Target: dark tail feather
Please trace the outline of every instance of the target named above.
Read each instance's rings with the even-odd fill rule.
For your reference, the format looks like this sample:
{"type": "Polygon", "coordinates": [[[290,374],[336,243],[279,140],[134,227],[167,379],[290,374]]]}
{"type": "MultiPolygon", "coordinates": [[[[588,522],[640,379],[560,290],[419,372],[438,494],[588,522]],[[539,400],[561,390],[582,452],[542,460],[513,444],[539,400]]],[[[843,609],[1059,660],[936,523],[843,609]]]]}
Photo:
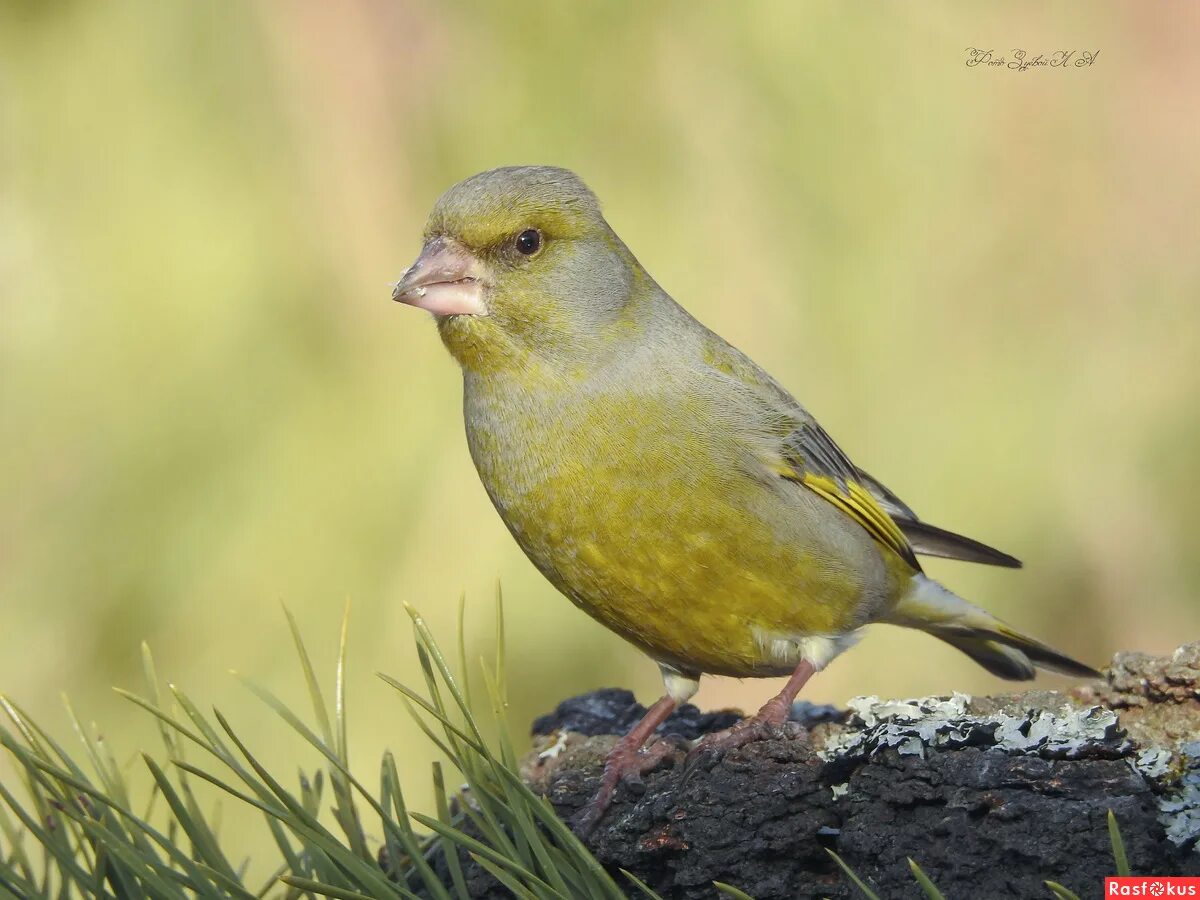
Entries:
{"type": "Polygon", "coordinates": [[[1077,677],[1095,678],[1102,676],[1097,670],[1062,654],[1045,645],[1020,635],[1014,638],[998,634],[983,635],[941,632],[929,632],[964,653],[992,674],[1010,680],[1031,680],[1036,676],[1035,667],[1077,677]]]}
{"type": "Polygon", "coordinates": [[[910,542],[914,551],[919,554],[1011,568],[1019,568],[1023,565],[1018,559],[980,542],[916,520],[897,518],[895,522],[910,542]]]}
{"type": "Polygon", "coordinates": [[[952,645],[998,676],[1016,680],[1025,680],[1033,677],[1035,667],[1078,677],[1094,678],[1100,676],[1099,672],[1010,627],[986,611],[969,603],[925,575],[914,575],[911,590],[883,616],[879,621],[920,629],[952,645]]]}
{"type": "Polygon", "coordinates": [[[1033,680],[1036,675],[1035,667],[1023,652],[991,640],[971,636],[936,634],[936,636],[965,654],[992,674],[1004,679],[1022,681],[1033,680]]]}
{"type": "Polygon", "coordinates": [[[987,633],[992,640],[1019,651],[1030,659],[1036,666],[1063,674],[1077,677],[1096,678],[1103,677],[1099,671],[1057,651],[1043,643],[1020,633],[1006,625],[1000,624],[987,633]]]}

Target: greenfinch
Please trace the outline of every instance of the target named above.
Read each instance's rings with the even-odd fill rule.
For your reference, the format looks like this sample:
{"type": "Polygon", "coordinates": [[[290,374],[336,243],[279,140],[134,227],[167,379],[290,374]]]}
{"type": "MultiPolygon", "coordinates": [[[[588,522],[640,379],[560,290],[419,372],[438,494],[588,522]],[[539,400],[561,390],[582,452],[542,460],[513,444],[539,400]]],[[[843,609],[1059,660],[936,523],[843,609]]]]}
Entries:
{"type": "Polygon", "coordinates": [[[1077,676],[1095,676],[1096,671],[1013,629],[923,574],[919,553],[1016,568],[1019,561],[979,542],[921,522],[907,505],[853,463],[806,409],[752,360],[693,318],[658,285],[609,226],[594,195],[574,173],[556,167],[495,168],[455,184],[436,202],[425,229],[423,250],[395,287],[393,298],[433,313],[442,341],[462,368],[464,417],[469,451],[490,499],[525,554],[553,585],[581,609],[646,653],[660,668],[667,692],[609,755],[589,821],[602,815],[620,779],[653,765],[665,752],[642,746],[674,708],[695,694],[702,674],[746,677],[791,675],[786,687],[753,717],[705,742],[717,750],[755,739],[783,724],[796,694],[809,677],[854,643],[865,625],[880,622],[920,629],[948,643],[1003,679],[1031,679],[1036,666],[1077,676]]]}

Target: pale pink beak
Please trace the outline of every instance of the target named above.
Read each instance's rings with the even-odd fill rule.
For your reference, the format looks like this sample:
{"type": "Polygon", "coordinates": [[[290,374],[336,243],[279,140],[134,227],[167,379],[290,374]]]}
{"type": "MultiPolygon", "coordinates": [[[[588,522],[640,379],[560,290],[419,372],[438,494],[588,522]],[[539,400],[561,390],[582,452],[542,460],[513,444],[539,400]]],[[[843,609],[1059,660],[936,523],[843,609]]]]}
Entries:
{"type": "Polygon", "coordinates": [[[424,309],[438,316],[465,315],[482,316],[488,313],[483,299],[484,269],[476,257],[451,238],[437,237],[426,244],[415,263],[403,274],[392,295],[394,300],[424,309]]]}

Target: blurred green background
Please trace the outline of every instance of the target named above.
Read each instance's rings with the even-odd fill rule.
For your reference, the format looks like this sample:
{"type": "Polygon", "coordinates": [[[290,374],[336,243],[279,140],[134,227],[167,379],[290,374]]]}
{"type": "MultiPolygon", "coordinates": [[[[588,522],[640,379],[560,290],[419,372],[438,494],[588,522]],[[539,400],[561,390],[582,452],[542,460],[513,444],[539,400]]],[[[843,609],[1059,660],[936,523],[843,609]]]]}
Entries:
{"type": "MultiPolygon", "coordinates": [[[[416,253],[426,211],[459,178],[501,164],[543,162],[577,169],[602,198],[610,221],[664,288],[788,385],[854,457],[931,520],[990,541],[1027,561],[1022,573],[930,562],[931,572],[1006,619],[1096,665],[1121,648],[1163,653],[1199,634],[1200,412],[1200,8],[1192,4],[843,4],[831,2],[544,4],[115,2],[4,3],[0,24],[0,689],[64,734],[59,692],[100,723],[123,761],[153,742],[152,722],[108,689],[138,686],[139,642],[150,641],[165,677],[225,711],[250,744],[286,770],[312,761],[225,671],[236,667],[300,705],[304,697],[279,604],[295,611],[321,666],[331,667],[342,605],[351,599],[351,735],[358,764],[369,775],[385,745],[400,753],[417,806],[426,803],[430,749],[374,671],[419,680],[402,601],[416,605],[449,643],[459,592],[466,591],[471,652],[489,652],[495,579],[505,586],[515,730],[567,695],[606,685],[630,686],[647,702],[660,690],[655,667],[565,602],[526,562],[489,506],[460,433],[459,376],[425,315],[390,302],[390,285],[416,253]],[[965,67],[967,46],[1100,52],[1093,67],[1018,71],[965,67]]],[[[929,637],[879,627],[811,686],[810,699],[1009,689],[929,637]]],[[[777,683],[709,680],[697,702],[757,706],[777,683]]],[[[262,847],[261,822],[248,818],[246,848],[262,847]]]]}

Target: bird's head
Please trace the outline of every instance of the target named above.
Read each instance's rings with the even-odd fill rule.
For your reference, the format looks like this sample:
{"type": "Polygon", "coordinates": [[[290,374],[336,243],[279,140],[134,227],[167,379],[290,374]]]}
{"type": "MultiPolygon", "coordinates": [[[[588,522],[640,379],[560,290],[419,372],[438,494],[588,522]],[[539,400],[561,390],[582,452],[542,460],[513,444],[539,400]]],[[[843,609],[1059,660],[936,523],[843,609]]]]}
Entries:
{"type": "Polygon", "coordinates": [[[395,287],[394,299],[432,312],[446,346],[466,369],[479,372],[540,363],[579,363],[611,342],[639,285],[649,279],[605,221],[595,196],[575,174],[557,167],[527,166],[495,169],[471,177],[451,187],[435,204],[425,229],[423,250],[395,287]]]}

